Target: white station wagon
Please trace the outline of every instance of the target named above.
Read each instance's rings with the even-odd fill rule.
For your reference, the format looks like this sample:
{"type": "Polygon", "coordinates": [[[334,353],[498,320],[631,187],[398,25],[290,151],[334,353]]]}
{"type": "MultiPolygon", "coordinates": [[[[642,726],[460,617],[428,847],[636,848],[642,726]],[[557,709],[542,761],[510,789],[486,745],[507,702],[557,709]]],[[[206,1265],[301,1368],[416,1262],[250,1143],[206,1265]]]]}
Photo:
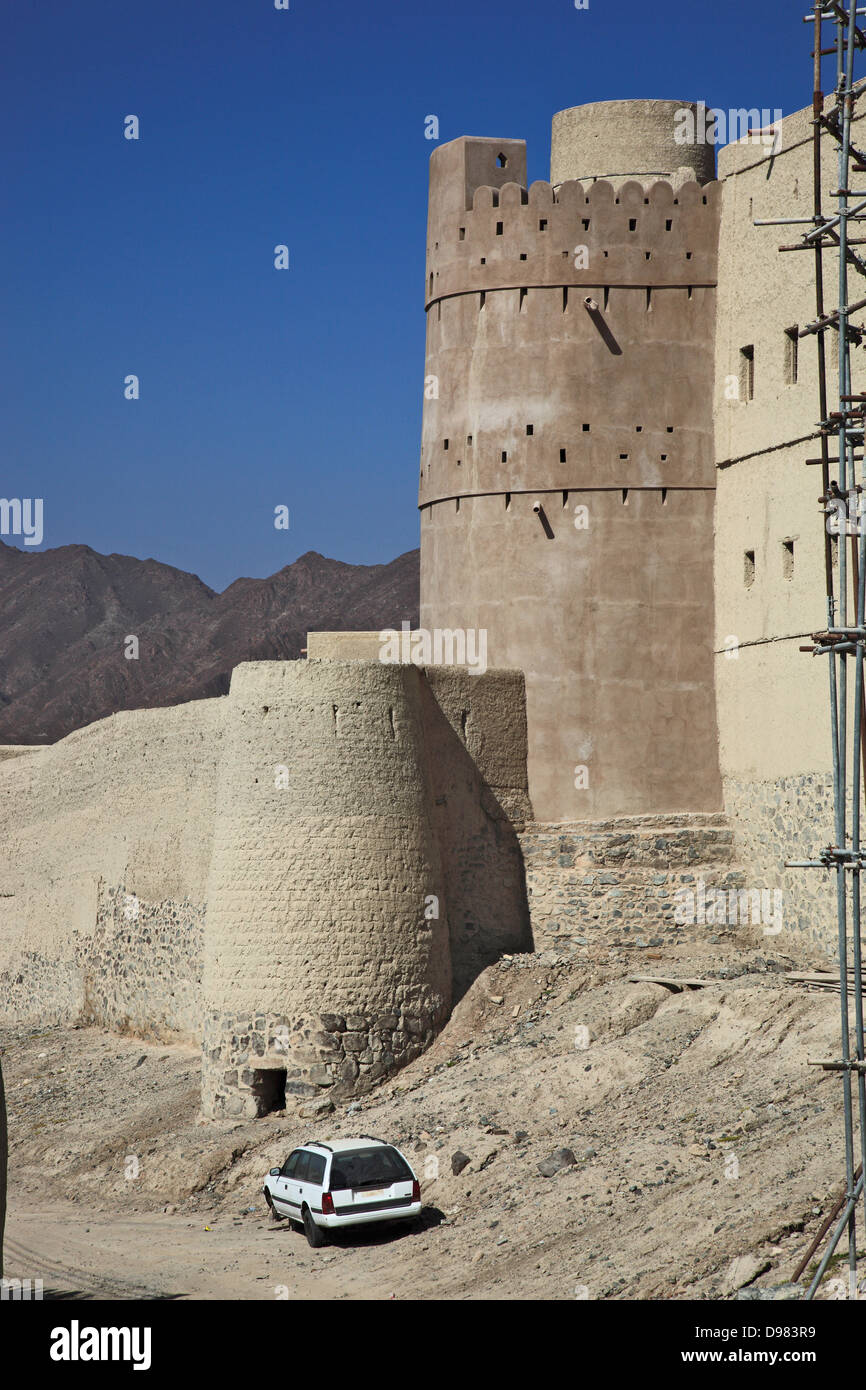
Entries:
{"type": "Polygon", "coordinates": [[[274,1219],[288,1218],[293,1225],[302,1226],[310,1246],[317,1248],[326,1244],[329,1230],[369,1223],[413,1219],[419,1217],[422,1207],[419,1181],[405,1157],[396,1147],[370,1135],[355,1139],[340,1139],[327,1143],[309,1141],[292,1151],[282,1168],[271,1168],[264,1182],[263,1193],[274,1219]]]}

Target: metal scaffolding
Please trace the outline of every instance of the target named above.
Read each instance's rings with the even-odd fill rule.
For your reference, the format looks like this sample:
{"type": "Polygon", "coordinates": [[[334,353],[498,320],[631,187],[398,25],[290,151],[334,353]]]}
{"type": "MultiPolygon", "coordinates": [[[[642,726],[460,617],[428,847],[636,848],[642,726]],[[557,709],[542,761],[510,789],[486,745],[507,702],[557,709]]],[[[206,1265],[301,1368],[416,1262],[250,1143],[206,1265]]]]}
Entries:
{"type": "Polygon", "coordinates": [[[803,19],[813,27],[813,217],[778,220],[787,223],[809,221],[810,227],[793,246],[781,246],[780,251],[811,250],[814,254],[816,320],[799,330],[799,336],[816,335],[817,343],[821,457],[806,462],[821,466],[827,624],[804,650],[827,658],[834,799],[833,841],[814,860],[791,862],[786,867],[830,871],[835,881],[840,987],[841,1056],[814,1063],[825,1070],[839,1072],[843,1089],[845,1188],[835,1226],[833,1212],[818,1238],[833,1230],[805,1297],[814,1297],[843,1234],[847,1233],[848,1298],[857,1298],[857,1210],[863,1198],[863,1231],[866,1227],[866,1060],[864,1038],[861,914],[861,875],[866,867],[866,848],[861,843],[861,797],[866,778],[866,692],[864,688],[864,648],[866,644],[866,516],[861,502],[866,393],[852,393],[851,347],[860,343],[865,331],[851,322],[852,315],[866,307],[866,298],[849,300],[849,273],[866,276],[866,261],[853,249],[864,241],[849,236],[849,225],[866,217],[866,191],[850,188],[851,174],[866,174],[866,156],[851,141],[856,100],[866,91],[866,78],[855,79],[855,58],[866,49],[866,36],[856,22],[866,11],[831,0],[815,0],[812,14],[803,19]],[[822,152],[829,139],[837,154],[836,186],[826,192],[836,209],[828,216],[823,211],[822,152]],[[825,337],[829,331],[838,335],[837,409],[829,410],[825,337]],[[825,307],[824,254],[830,252],[837,264],[837,305],[828,313],[825,307]],[[833,58],[835,88],[826,101],[822,88],[822,60],[833,58]],[[835,29],[833,44],[822,48],[826,24],[835,29]],[[837,549],[838,583],[834,588],[834,543],[837,549]],[[831,439],[838,445],[834,458],[828,453],[831,439]],[[853,662],[853,692],[848,692],[853,662]],[[852,1027],[850,998],[855,1006],[852,1027]]]}

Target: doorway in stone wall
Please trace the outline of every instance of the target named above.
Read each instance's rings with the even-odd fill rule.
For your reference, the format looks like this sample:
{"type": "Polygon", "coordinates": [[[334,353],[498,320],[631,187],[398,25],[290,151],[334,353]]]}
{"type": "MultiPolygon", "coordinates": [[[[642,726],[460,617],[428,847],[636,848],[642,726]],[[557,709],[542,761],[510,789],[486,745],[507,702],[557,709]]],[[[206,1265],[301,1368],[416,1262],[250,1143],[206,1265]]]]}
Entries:
{"type": "Polygon", "coordinates": [[[276,1111],[286,1110],[286,1086],[287,1072],[285,1068],[262,1068],[254,1070],[251,1090],[256,1102],[256,1113],[258,1118],[276,1111]]]}

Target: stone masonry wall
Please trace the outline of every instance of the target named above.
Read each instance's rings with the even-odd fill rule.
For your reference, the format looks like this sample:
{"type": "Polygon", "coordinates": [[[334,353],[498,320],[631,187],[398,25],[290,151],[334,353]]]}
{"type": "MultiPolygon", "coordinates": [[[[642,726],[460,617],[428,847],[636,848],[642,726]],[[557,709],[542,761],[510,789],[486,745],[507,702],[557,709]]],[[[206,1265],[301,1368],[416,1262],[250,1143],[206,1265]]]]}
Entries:
{"type": "MultiPolygon", "coordinates": [[[[683,930],[674,917],[683,900],[678,891],[695,892],[699,883],[726,893],[746,887],[745,877],[733,860],[733,834],[723,816],[696,813],[679,817],[643,816],[602,821],[528,825],[519,838],[524,857],[534,949],[574,955],[585,946],[602,942],[648,947],[659,945],[683,930]]],[[[709,927],[708,932],[726,928],[709,927]]]]}

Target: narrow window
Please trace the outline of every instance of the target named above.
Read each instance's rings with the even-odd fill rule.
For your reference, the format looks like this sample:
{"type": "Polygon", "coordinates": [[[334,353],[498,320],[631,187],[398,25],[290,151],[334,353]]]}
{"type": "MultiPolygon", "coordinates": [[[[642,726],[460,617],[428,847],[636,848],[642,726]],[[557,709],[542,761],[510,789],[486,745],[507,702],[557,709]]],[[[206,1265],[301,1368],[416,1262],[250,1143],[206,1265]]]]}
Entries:
{"type": "Polygon", "coordinates": [[[445,438],[443,442],[443,447],[446,452],[449,448],[449,439],[445,438]]]}
{"type": "Polygon", "coordinates": [[[504,224],[501,220],[496,223],[496,235],[499,236],[503,235],[504,228],[504,224]]]}
{"type": "Polygon", "coordinates": [[[744,554],[744,584],[746,588],[750,588],[754,582],[755,578],[755,552],[746,550],[744,554]]]}
{"type": "Polygon", "coordinates": [[[628,220],[628,228],[631,233],[636,230],[637,221],[634,217],[628,220]]]}
{"type": "Polygon", "coordinates": [[[531,424],[527,424],[526,428],[526,432],[527,436],[532,436],[534,432],[534,426],[531,424]]]}
{"type": "Polygon", "coordinates": [[[471,434],[467,436],[467,444],[468,446],[472,446],[473,442],[473,437],[471,434]]]}
{"type": "Polygon", "coordinates": [[[500,168],[507,168],[507,158],[504,153],[500,152],[497,157],[497,166],[500,168]]]}
{"type": "Polygon", "coordinates": [[[459,230],[459,240],[464,242],[465,238],[465,227],[461,227],[459,230]]]}
{"type": "Polygon", "coordinates": [[[486,292],[482,290],[479,294],[479,310],[484,309],[486,302],[486,292]]]}
{"type": "Polygon", "coordinates": [[[740,400],[751,401],[754,397],[754,345],[747,345],[740,348],[739,377],[740,400]]]}
{"type": "Polygon", "coordinates": [[[567,460],[567,452],[565,448],[561,448],[559,452],[559,458],[561,463],[565,463],[567,460]]]}
{"type": "Polygon", "coordinates": [[[673,220],[669,219],[665,221],[665,231],[670,232],[672,228],[672,221],[673,220]]]}
{"type": "Polygon", "coordinates": [[[544,232],[548,229],[548,219],[539,219],[539,231],[544,232]]]}
{"type": "Polygon", "coordinates": [[[502,450],[501,455],[501,462],[503,463],[507,462],[507,451],[502,450]]]}
{"type": "Polygon", "coordinates": [[[505,497],[505,509],[509,510],[511,506],[511,494],[506,492],[505,497]]]}
{"type": "Polygon", "coordinates": [[[798,379],[798,325],[794,325],[785,330],[784,353],[784,381],[786,385],[796,384],[798,379]]]}
{"type": "Polygon", "coordinates": [[[527,295],[528,292],[526,288],[521,288],[519,292],[519,312],[522,312],[527,295]]]}
{"type": "Polygon", "coordinates": [[[564,286],[562,293],[562,311],[566,312],[568,304],[568,288],[564,286]]]}
{"type": "Polygon", "coordinates": [[[787,539],[782,542],[782,566],[783,578],[786,580],[792,580],[794,571],[794,539],[787,539]]]}

